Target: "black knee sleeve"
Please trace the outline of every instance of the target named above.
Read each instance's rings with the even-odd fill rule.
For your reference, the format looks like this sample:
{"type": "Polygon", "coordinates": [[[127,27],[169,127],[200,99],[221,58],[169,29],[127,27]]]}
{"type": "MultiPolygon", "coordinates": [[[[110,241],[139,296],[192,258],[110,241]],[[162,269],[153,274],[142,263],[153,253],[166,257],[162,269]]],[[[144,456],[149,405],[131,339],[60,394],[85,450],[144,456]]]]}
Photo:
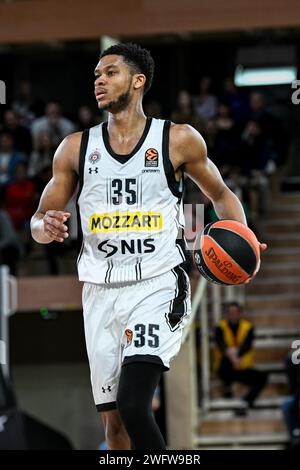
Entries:
{"type": "Polygon", "coordinates": [[[128,434],[133,443],[135,449],[165,449],[165,444],[152,412],[152,399],[164,368],[161,365],[143,362],[125,364],[122,368],[117,397],[117,407],[128,434]]]}

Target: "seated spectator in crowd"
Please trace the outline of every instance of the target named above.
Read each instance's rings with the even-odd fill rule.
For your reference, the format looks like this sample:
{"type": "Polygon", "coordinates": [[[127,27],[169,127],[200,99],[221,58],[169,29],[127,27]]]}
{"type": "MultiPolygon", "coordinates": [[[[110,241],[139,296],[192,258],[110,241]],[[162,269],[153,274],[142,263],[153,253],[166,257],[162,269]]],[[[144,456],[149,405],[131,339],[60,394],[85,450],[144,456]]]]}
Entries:
{"type": "Polygon", "coordinates": [[[217,106],[218,104],[217,97],[211,93],[211,77],[203,77],[200,81],[200,86],[199,95],[195,97],[195,102],[194,100],[196,114],[203,119],[207,121],[216,117],[217,113],[217,106]]]}
{"type": "Polygon", "coordinates": [[[257,219],[260,215],[265,216],[269,205],[269,186],[268,177],[275,172],[276,168],[275,157],[269,141],[263,133],[261,125],[258,121],[248,121],[241,137],[241,143],[239,151],[241,172],[248,180],[249,188],[253,189],[251,199],[250,208],[253,218],[257,219]]]}
{"type": "Polygon", "coordinates": [[[55,147],[51,139],[50,134],[46,132],[42,132],[36,136],[36,146],[35,150],[31,154],[29,162],[28,175],[31,177],[36,177],[46,168],[52,165],[52,163],[55,151],[55,147]]]}
{"type": "Polygon", "coordinates": [[[30,219],[35,211],[37,203],[37,196],[34,184],[27,176],[27,166],[25,162],[18,162],[15,168],[14,177],[14,181],[8,184],[5,189],[5,208],[9,215],[13,223],[16,230],[19,231],[25,229],[29,230],[30,219]]]}
{"type": "Polygon", "coordinates": [[[4,208],[4,202],[3,189],[0,192],[0,263],[8,266],[12,275],[17,275],[18,271],[18,265],[22,255],[23,255],[23,248],[21,243],[14,228],[13,224],[8,214],[4,208]]]}
{"type": "Polygon", "coordinates": [[[95,116],[92,111],[88,106],[81,106],[78,111],[77,119],[77,123],[76,126],[78,131],[82,131],[86,129],[90,128],[96,125],[97,123],[95,116]]]}
{"type": "Polygon", "coordinates": [[[30,128],[33,121],[36,117],[42,116],[44,112],[45,104],[40,98],[34,97],[32,91],[32,87],[31,83],[27,80],[21,80],[18,85],[18,89],[16,94],[16,98],[13,102],[12,108],[18,115],[20,120],[20,124],[26,127],[30,128]]]}
{"type": "Polygon", "coordinates": [[[148,117],[151,117],[159,119],[163,119],[163,113],[161,103],[158,101],[153,99],[151,100],[146,100],[144,105],[144,109],[145,113],[148,117]]]}
{"type": "Polygon", "coordinates": [[[249,386],[249,390],[243,398],[241,404],[236,410],[236,415],[245,415],[248,409],[252,407],[257,397],[265,385],[267,380],[267,374],[253,368],[254,350],[253,351],[254,329],[252,324],[242,316],[242,307],[236,302],[231,302],[226,306],[225,313],[225,318],[221,320],[215,331],[216,350],[215,351],[215,368],[223,384],[223,393],[224,397],[228,398],[232,397],[232,383],[238,382],[249,386]]]}
{"type": "Polygon", "coordinates": [[[205,132],[205,120],[196,114],[192,100],[192,98],[189,92],[185,90],[181,90],[178,95],[177,100],[177,105],[176,109],[172,112],[171,117],[172,121],[178,124],[184,124],[186,123],[191,125],[202,134],[205,132]]]}
{"type": "Polygon", "coordinates": [[[59,145],[62,140],[69,134],[75,131],[75,127],[72,122],[61,115],[61,109],[59,103],[49,103],[46,105],[45,116],[44,116],[33,121],[31,129],[34,140],[34,147],[36,150],[37,144],[37,138],[41,133],[45,133],[49,134],[55,148],[59,145]]]}
{"type": "Polygon", "coordinates": [[[37,192],[37,193],[40,197],[45,187],[51,179],[52,177],[52,165],[50,164],[48,165],[43,168],[37,173],[33,179],[34,181],[37,192]]]}
{"type": "Polygon", "coordinates": [[[30,130],[26,127],[20,124],[19,117],[15,111],[11,110],[6,110],[4,114],[3,121],[3,130],[8,132],[13,136],[14,146],[15,150],[26,155],[28,158],[32,150],[32,139],[30,130]]]}
{"type": "Polygon", "coordinates": [[[267,141],[273,152],[277,165],[279,166],[285,163],[289,141],[287,133],[280,119],[269,112],[266,107],[264,94],[258,92],[253,92],[250,96],[250,103],[249,120],[259,123],[261,128],[262,134],[267,141]]]}
{"type": "Polygon", "coordinates": [[[231,113],[235,123],[239,129],[244,126],[249,117],[249,102],[248,95],[244,93],[236,86],[232,77],[228,77],[224,80],[223,87],[223,98],[228,104],[230,108],[231,113]]]}
{"type": "Polygon", "coordinates": [[[17,93],[15,101],[13,103],[13,109],[19,116],[21,124],[26,127],[30,127],[31,123],[35,118],[35,114],[32,108],[33,101],[31,91],[31,85],[29,81],[25,80],[21,80],[19,84],[17,93]]]}
{"type": "Polygon", "coordinates": [[[229,175],[231,169],[237,165],[239,157],[238,152],[240,138],[233,120],[231,114],[228,104],[224,102],[219,104],[218,110],[218,114],[215,120],[215,130],[213,146],[210,156],[217,166],[224,179],[229,175]]]}
{"type": "Polygon", "coordinates": [[[282,409],[290,440],[289,443],[290,448],[296,448],[300,449],[300,362],[297,363],[292,361],[292,353],[287,356],[286,362],[286,370],[288,379],[289,391],[289,395],[282,404],[282,409]]]}
{"type": "Polygon", "coordinates": [[[207,121],[204,136],[206,144],[208,156],[212,159],[214,159],[217,130],[216,120],[215,119],[211,119],[207,121]]]}
{"type": "Polygon", "coordinates": [[[250,177],[254,170],[259,172],[267,176],[276,170],[275,156],[272,150],[270,143],[264,134],[261,125],[258,121],[251,120],[247,122],[247,124],[241,136],[240,160],[239,163],[245,175],[250,177]]]}
{"type": "Polygon", "coordinates": [[[7,132],[1,132],[0,135],[0,188],[13,181],[16,166],[19,162],[26,161],[24,155],[14,150],[14,143],[13,138],[11,134],[7,132]]]}

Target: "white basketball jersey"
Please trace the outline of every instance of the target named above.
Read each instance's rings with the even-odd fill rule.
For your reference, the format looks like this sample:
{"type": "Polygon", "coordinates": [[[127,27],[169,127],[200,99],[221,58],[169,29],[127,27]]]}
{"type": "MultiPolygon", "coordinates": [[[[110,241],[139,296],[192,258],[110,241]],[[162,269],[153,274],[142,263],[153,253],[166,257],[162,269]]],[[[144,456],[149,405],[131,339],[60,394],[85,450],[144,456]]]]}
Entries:
{"type": "Polygon", "coordinates": [[[130,155],[118,155],[113,152],[109,142],[107,123],[103,123],[84,132],[81,143],[79,171],[79,188],[77,203],[80,250],[78,258],[79,280],[97,284],[112,284],[147,279],[163,273],[185,261],[183,231],[184,223],[182,205],[183,179],[177,183],[172,163],[169,158],[169,137],[170,121],[148,118],[142,137],[130,155]]]}

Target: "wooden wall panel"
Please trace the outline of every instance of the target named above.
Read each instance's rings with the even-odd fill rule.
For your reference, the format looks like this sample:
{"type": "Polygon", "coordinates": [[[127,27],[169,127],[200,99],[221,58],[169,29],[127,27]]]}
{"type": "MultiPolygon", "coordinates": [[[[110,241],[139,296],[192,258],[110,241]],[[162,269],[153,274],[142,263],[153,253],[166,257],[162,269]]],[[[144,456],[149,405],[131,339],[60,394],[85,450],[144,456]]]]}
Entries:
{"type": "Polygon", "coordinates": [[[96,38],[104,34],[118,37],[132,35],[151,35],[165,33],[175,33],[241,30],[262,27],[296,27],[300,25],[300,2],[296,0],[223,0],[110,0],[106,2],[102,0],[29,0],[21,2],[0,3],[0,43],[13,43],[70,39],[96,38]]]}
{"type": "Polygon", "coordinates": [[[76,276],[67,275],[65,276],[53,276],[31,277],[18,278],[18,311],[28,312],[38,311],[42,308],[46,308],[52,310],[81,310],[82,306],[81,297],[82,285],[76,276]]]}

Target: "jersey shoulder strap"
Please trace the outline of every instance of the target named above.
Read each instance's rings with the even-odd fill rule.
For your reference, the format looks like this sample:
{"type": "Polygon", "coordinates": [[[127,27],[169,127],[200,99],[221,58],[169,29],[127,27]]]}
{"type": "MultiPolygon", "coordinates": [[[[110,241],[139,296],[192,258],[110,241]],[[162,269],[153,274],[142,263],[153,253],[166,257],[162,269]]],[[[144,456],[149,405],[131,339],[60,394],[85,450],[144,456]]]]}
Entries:
{"type": "Polygon", "coordinates": [[[163,136],[162,149],[164,170],[167,180],[169,188],[175,197],[181,198],[183,193],[183,175],[180,181],[176,180],[174,168],[172,163],[170,159],[169,148],[170,134],[171,120],[165,120],[163,128],[163,136]]]}
{"type": "Polygon", "coordinates": [[[80,148],[79,156],[78,177],[78,190],[76,199],[77,219],[78,232],[77,241],[77,252],[80,256],[82,251],[83,243],[83,234],[82,230],[80,214],[78,202],[83,187],[84,173],[85,160],[86,154],[89,138],[90,129],[85,129],[82,134],[80,148]]]}

